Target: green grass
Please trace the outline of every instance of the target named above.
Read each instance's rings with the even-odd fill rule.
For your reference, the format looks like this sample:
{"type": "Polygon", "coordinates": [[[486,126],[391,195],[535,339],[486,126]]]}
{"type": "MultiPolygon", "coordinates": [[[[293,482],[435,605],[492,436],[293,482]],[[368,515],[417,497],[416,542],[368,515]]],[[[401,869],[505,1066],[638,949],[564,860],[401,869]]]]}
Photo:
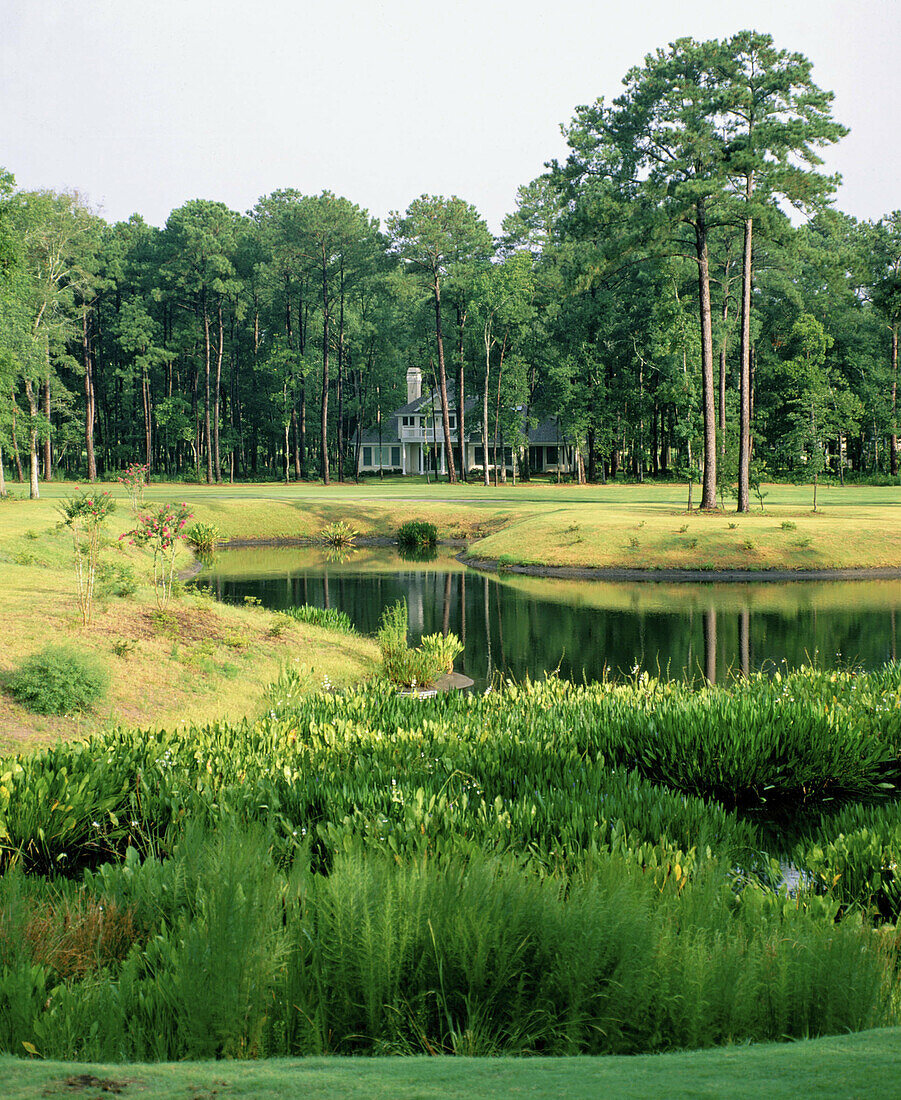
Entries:
{"type": "MultiPolygon", "coordinates": [[[[901,495],[897,487],[824,487],[819,494],[820,512],[813,514],[808,486],[769,485],[765,511],[738,516],[731,510],[711,514],[685,513],[686,486],[673,484],[587,486],[534,483],[494,487],[426,485],[414,478],[324,486],[317,483],[219,485],[153,483],[147,489],[147,501],[185,500],[199,522],[216,525],[225,539],[316,538],[327,524],[348,521],[361,535],[393,538],[400,524],[422,520],[436,524],[440,538],[479,540],[472,552],[486,559],[504,558],[510,563],[599,568],[788,570],[901,567],[901,495]]],[[[72,489],[60,482],[42,486],[43,500],[0,506],[0,547],[12,517],[22,553],[34,552],[36,544],[25,539],[26,531],[54,518],[54,504],[72,489]]],[[[125,512],[125,496],[117,486],[109,487],[121,501],[119,516],[125,512]]]]}
{"type": "Polygon", "coordinates": [[[535,1100],[594,1100],[601,1095],[624,1100],[651,1100],[708,1097],[755,1100],[760,1097],[844,1100],[854,1097],[891,1097],[899,1095],[898,1072],[901,1030],[896,1028],[785,1044],[762,1044],[683,1054],[589,1058],[345,1058],[279,1059],[252,1064],[220,1061],[186,1064],[94,1065],[0,1058],[0,1082],[5,1100],[30,1100],[50,1096],[94,1097],[108,1094],[95,1085],[66,1085],[84,1075],[125,1085],[119,1096],[144,1100],[183,1100],[187,1097],[256,1100],[432,1100],[489,1100],[523,1096],[535,1100]]]}
{"type": "MultiPolygon", "coordinates": [[[[150,555],[116,538],[133,524],[130,507],[121,487],[110,487],[119,506],[107,525],[107,545],[100,560],[116,570],[133,570],[137,588],[129,597],[98,597],[92,623],[85,628],[78,612],[69,532],[59,529],[57,507],[73,486],[54,483],[42,487],[42,500],[0,500],[0,574],[3,588],[0,603],[0,689],[21,662],[51,642],[67,645],[109,666],[111,679],[108,697],[88,712],[65,717],[31,714],[5,691],[0,690],[0,752],[28,749],[118,724],[175,726],[181,722],[258,714],[268,685],[300,651],[319,677],[339,686],[358,681],[374,673],[378,650],[369,639],[340,635],[315,625],[291,623],[274,632],[275,616],[260,608],[232,607],[189,594],[173,601],[165,614],[159,616],[149,583],[150,555]]],[[[157,500],[180,501],[182,486],[168,486],[160,491],[157,500]]],[[[185,548],[179,555],[179,567],[191,566],[192,556],[185,548]]]]}

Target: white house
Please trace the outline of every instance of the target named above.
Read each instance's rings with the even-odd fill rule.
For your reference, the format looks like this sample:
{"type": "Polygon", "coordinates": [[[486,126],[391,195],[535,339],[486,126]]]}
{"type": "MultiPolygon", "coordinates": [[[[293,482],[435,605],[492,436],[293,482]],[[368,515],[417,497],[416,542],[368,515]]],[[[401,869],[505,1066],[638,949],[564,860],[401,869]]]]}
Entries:
{"type": "MultiPolygon", "coordinates": [[[[361,438],[358,473],[391,472],[407,475],[424,474],[428,470],[446,473],[446,449],[439,390],[422,393],[422,371],[414,367],[407,371],[407,402],[383,421],[381,433],[377,430],[363,431],[361,438]]],[[[556,417],[548,417],[527,430],[529,468],[531,473],[568,472],[575,468],[573,442],[562,435],[556,417]]],[[[481,403],[476,397],[468,397],[464,404],[464,445],[467,471],[484,468],[485,460],[481,420],[481,403]]],[[[512,469],[513,450],[501,438],[489,440],[488,467],[512,469]]],[[[458,414],[455,388],[449,382],[448,393],[450,442],[456,457],[459,445],[458,414]]],[[[521,446],[517,457],[520,465],[525,457],[521,446]]]]}

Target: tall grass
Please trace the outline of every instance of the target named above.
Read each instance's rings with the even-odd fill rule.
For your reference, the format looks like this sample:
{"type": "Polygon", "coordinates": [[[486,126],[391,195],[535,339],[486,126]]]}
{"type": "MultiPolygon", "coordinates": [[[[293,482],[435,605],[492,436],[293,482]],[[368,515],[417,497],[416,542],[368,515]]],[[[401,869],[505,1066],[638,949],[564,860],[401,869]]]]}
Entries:
{"type": "MultiPolygon", "coordinates": [[[[692,881],[671,879],[663,885],[620,856],[597,857],[576,873],[527,871],[514,860],[485,856],[396,860],[356,850],[337,857],[328,877],[316,873],[304,852],[285,871],[277,868],[258,834],[226,831],[174,856],[189,887],[183,908],[164,919],[147,888],[136,888],[132,911],[136,935],[127,956],[79,978],[64,978],[50,960],[38,965],[32,948],[8,954],[0,976],[0,1050],[20,1050],[28,1042],[45,1056],[100,1060],[326,1053],[629,1053],[856,1030],[893,1021],[889,983],[893,959],[882,936],[852,918],[839,923],[750,884],[735,894],[712,864],[692,881]]],[[[20,924],[41,912],[52,887],[24,889],[21,875],[9,870],[0,882],[3,909],[18,908],[20,924]]],[[[68,893],[84,904],[112,901],[97,877],[68,893]]],[[[152,858],[132,868],[131,878],[160,882],[160,862],[152,858]]]]}
{"type": "Polygon", "coordinates": [[[901,804],[897,798],[899,670],[866,676],[811,672],[698,693],[645,678],[625,686],[529,682],[483,696],[455,693],[436,699],[400,698],[389,685],[375,685],[342,694],[276,691],[263,719],[172,731],[117,730],[0,764],[0,1050],[109,1061],[339,1052],[590,1053],[656,1050],[841,1031],[893,1021],[894,934],[873,927],[901,913],[895,871],[901,849],[901,804]],[[791,841],[762,831],[739,810],[763,805],[795,819],[791,841]],[[773,889],[788,854],[802,873],[796,893],[773,889]]]}

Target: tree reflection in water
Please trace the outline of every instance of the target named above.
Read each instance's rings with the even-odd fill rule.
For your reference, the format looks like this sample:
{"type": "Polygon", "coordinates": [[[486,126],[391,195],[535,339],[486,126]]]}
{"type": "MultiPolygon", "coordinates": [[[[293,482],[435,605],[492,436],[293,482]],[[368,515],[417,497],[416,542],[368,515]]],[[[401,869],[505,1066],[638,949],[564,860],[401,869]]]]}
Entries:
{"type": "Polygon", "coordinates": [[[393,551],[362,548],[348,560],[327,562],[321,549],[283,548],[223,551],[196,582],[211,585],[220,598],[237,603],[251,595],[273,609],[305,603],[345,610],[361,632],[375,633],[383,607],[405,597],[409,607],[413,643],[421,634],[454,632],[464,641],[465,651],[456,666],[484,688],[495,673],[521,678],[559,669],[561,675],[575,679],[630,675],[633,669],[667,677],[705,679],[711,683],[787,663],[790,667],[814,661],[823,667],[876,667],[898,655],[896,613],[901,604],[901,581],[867,581],[709,584],[621,583],[470,573],[449,554],[439,554],[428,561],[403,560],[393,551]]]}

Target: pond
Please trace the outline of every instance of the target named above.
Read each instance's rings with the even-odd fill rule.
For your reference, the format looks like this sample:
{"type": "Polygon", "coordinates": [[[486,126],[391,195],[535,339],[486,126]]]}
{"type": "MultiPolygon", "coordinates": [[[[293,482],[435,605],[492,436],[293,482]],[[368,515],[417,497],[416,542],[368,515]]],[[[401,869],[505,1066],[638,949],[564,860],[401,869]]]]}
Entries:
{"type": "Polygon", "coordinates": [[[431,561],[407,561],[392,549],[359,548],[347,560],[330,562],[322,549],[280,547],[224,550],[198,577],[196,583],[211,586],[219,598],[236,604],[251,596],[273,611],[304,603],[344,610],[362,633],[376,633],[383,608],[402,598],[407,600],[412,641],[427,633],[454,631],[466,647],[456,666],[483,688],[499,674],[519,679],[556,669],[567,678],[596,680],[606,672],[619,677],[643,670],[673,678],[705,678],[713,683],[758,670],[816,662],[819,666],[876,668],[898,656],[898,627],[901,622],[901,580],[717,583],[619,583],[480,573],[466,567],[444,550],[431,561]]]}

